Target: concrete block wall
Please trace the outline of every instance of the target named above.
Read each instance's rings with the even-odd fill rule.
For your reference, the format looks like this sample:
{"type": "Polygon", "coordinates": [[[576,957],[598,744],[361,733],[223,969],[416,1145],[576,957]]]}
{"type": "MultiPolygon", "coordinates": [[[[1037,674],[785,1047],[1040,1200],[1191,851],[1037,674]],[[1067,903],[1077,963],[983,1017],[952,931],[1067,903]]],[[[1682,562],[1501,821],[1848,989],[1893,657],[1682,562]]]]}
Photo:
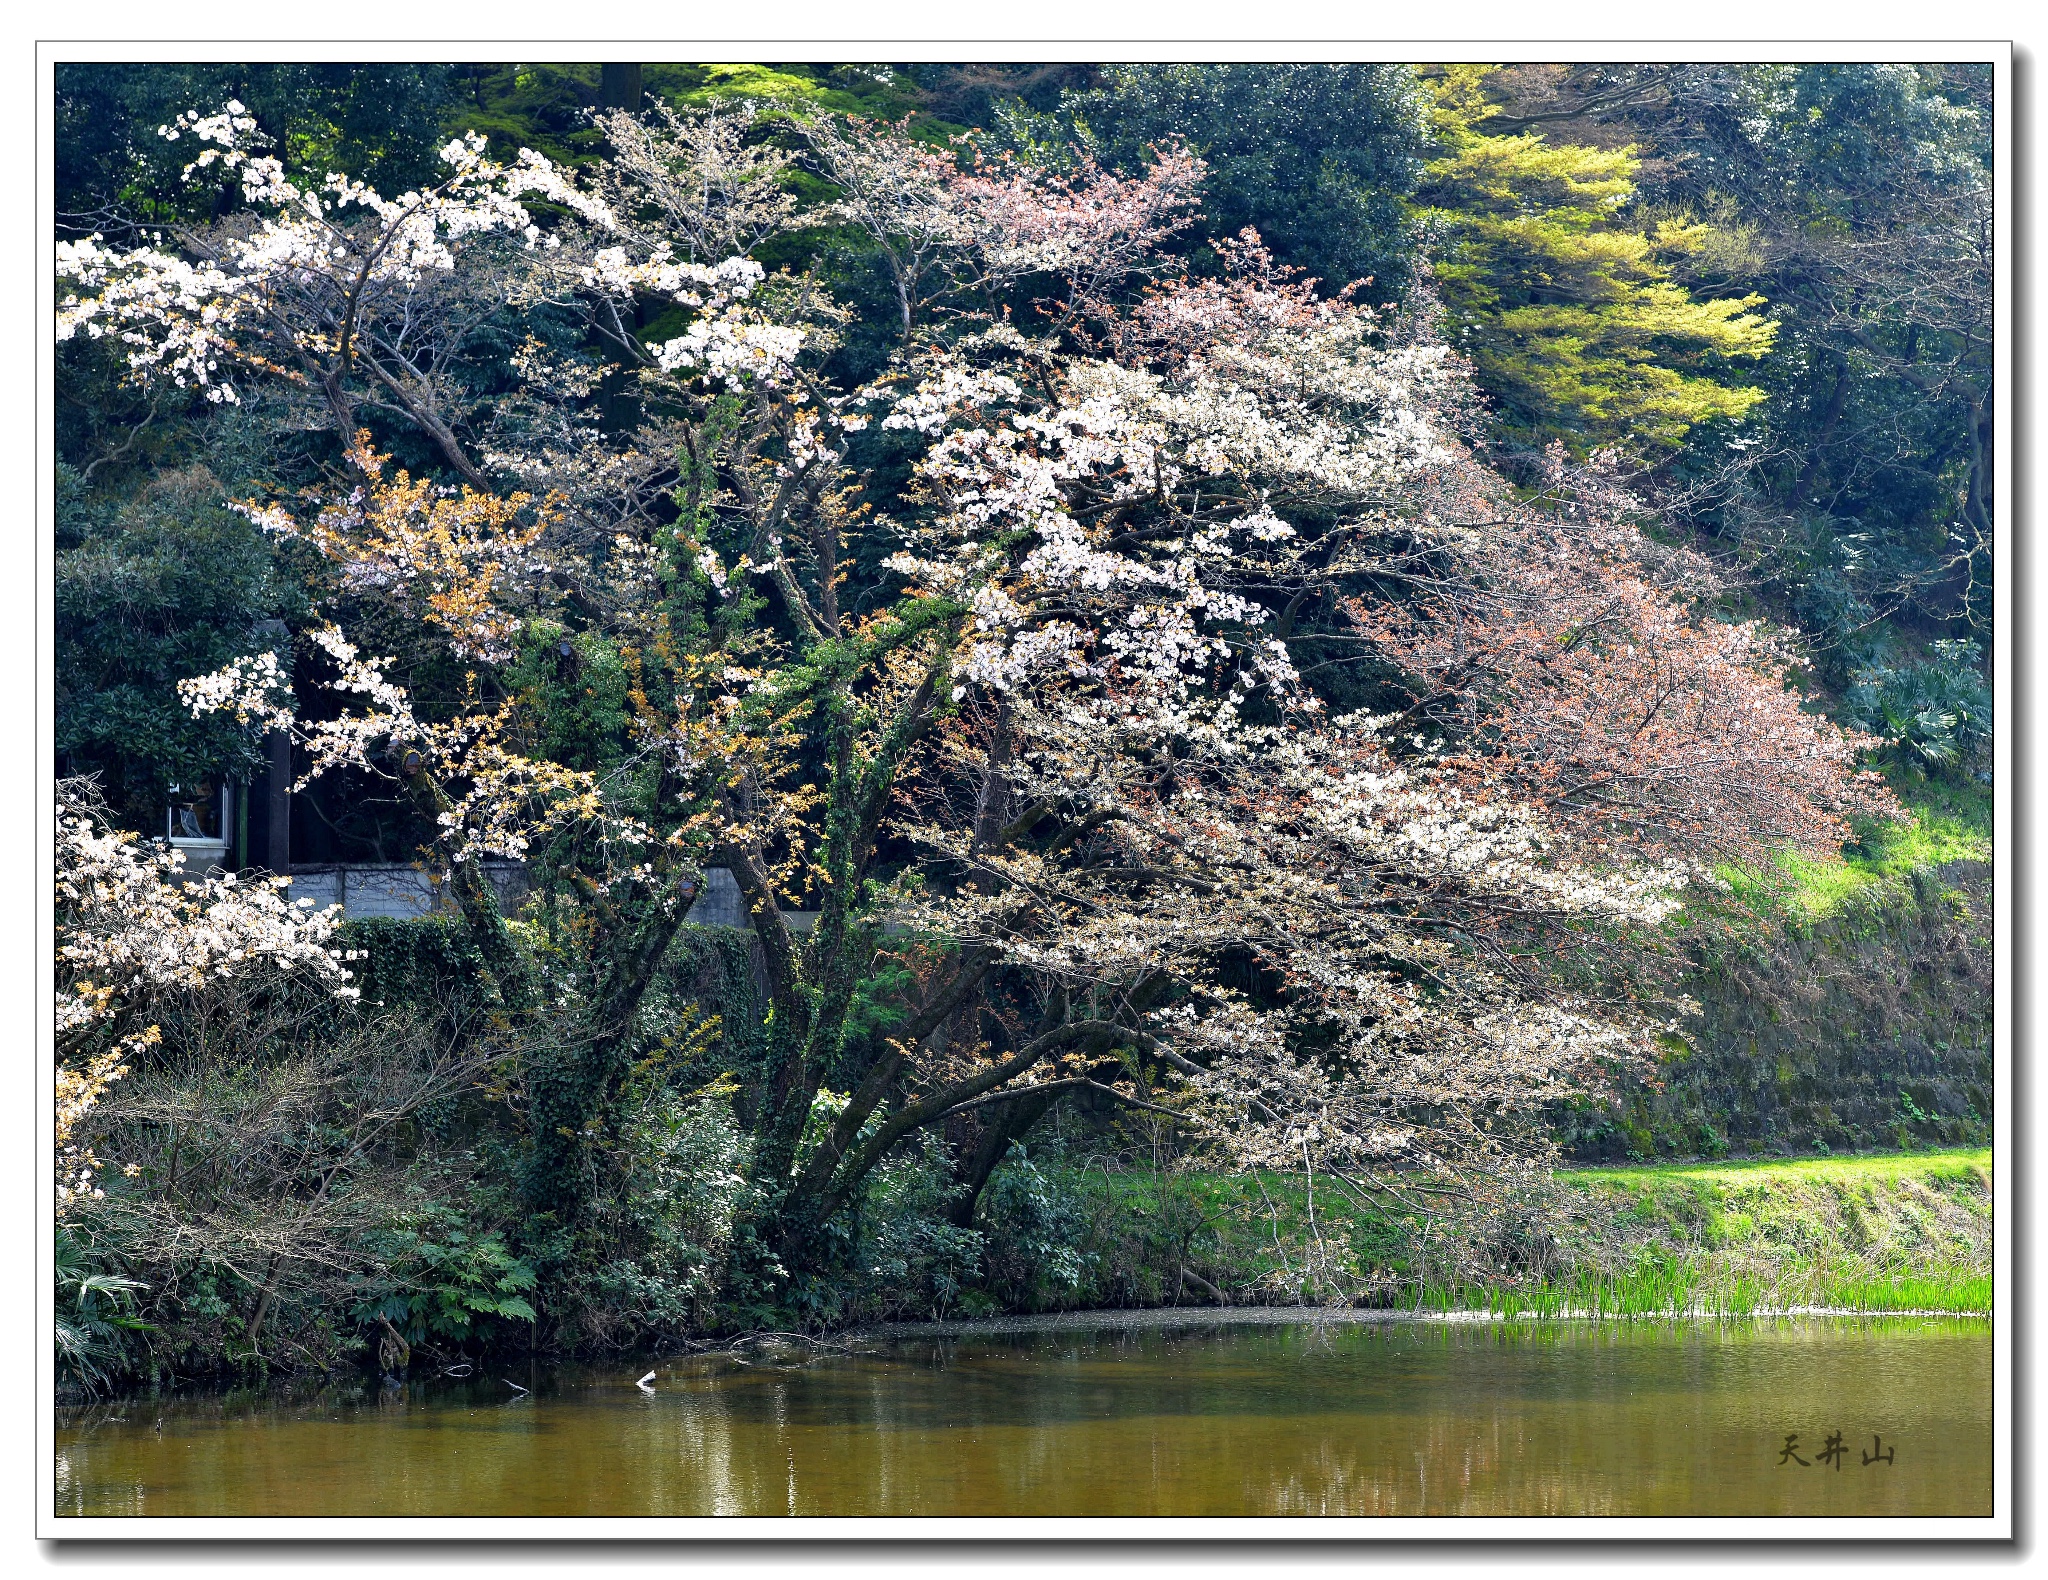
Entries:
{"type": "MultiPolygon", "coordinates": [[[[752,924],[744,897],[731,871],[721,866],[705,869],[703,885],[684,921],[689,925],[751,928],[752,924]]],[[[805,933],[815,926],[818,912],[783,911],[785,923],[792,932],[805,933]]]]}
{"type": "MultiPolygon", "coordinates": [[[[293,899],[311,899],[316,909],[339,904],[346,919],[384,918],[419,919],[450,908],[443,892],[444,876],[409,864],[350,864],[294,869],[291,890],[293,899]]],[[[691,925],[751,929],[752,924],[742,892],[729,868],[706,868],[702,885],[684,920],[691,925]]],[[[515,910],[531,889],[523,863],[486,863],[484,869],[495,887],[501,908],[515,910]]],[[[785,921],[793,932],[805,933],[816,924],[816,912],[784,911],[785,921]]]]}
{"type": "MultiPolygon", "coordinates": [[[[449,907],[443,892],[444,876],[412,865],[390,864],[350,864],[296,869],[291,876],[292,899],[312,899],[316,910],[339,904],[346,919],[378,918],[419,919],[449,907]]],[[[502,908],[513,909],[530,889],[523,865],[516,863],[484,863],[502,908]]]]}
{"type": "Polygon", "coordinates": [[[704,926],[747,927],[751,925],[743,896],[731,871],[722,867],[706,868],[701,889],[685,918],[686,924],[704,926]]]}

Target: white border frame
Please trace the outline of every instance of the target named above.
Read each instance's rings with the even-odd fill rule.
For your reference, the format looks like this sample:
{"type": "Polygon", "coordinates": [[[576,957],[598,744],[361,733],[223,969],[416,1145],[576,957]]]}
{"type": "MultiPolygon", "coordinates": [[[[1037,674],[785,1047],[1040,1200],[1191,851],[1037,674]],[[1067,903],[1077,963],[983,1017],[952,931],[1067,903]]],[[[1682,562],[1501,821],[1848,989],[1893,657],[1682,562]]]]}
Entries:
{"type": "Polygon", "coordinates": [[[1994,547],[1994,692],[2003,715],[1994,753],[1994,1513],[1984,1518],[1771,1517],[1767,1518],[1512,1517],[1000,1518],[929,1517],[789,1518],[59,1517],[54,1512],[54,1366],[47,1341],[55,1298],[48,1278],[54,1221],[52,1060],[52,813],[46,792],[53,765],[53,597],[51,583],[54,340],[44,327],[36,335],[35,479],[36,853],[34,1144],[36,1336],[35,1531],[38,1538],[150,1540],[690,1538],[700,1540],[987,1539],[1522,1540],[2006,1540],[2014,1536],[2014,1221],[2013,946],[2014,722],[2013,538],[2017,516],[2013,480],[2013,46],[2008,42],[1573,41],[1095,40],[1080,42],[862,39],[787,40],[247,41],[38,41],[35,52],[37,326],[53,323],[56,285],[40,251],[54,231],[52,172],[54,66],[58,61],[163,60],[832,60],[885,47],[892,59],[1475,61],[1983,61],[1995,66],[1995,330],[1997,534],[1994,547]]]}

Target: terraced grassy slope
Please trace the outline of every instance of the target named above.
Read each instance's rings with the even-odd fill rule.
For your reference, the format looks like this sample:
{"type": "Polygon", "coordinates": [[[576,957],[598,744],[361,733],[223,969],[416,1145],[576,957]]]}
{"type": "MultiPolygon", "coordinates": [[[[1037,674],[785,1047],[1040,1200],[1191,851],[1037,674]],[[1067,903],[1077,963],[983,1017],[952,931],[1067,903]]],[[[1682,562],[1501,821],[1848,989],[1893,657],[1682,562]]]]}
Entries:
{"type": "Polygon", "coordinates": [[[1082,1198],[1081,1274],[1053,1288],[1019,1258],[1004,1277],[999,1233],[991,1286],[966,1301],[1024,1310],[1174,1304],[1343,1304],[1560,1313],[1732,1315],[1815,1306],[1863,1311],[1989,1311],[1992,1297],[1992,1156],[1987,1148],[1882,1155],[1562,1170],[1542,1198],[1503,1206],[1448,1202],[1436,1213],[1384,1216],[1366,1210],[1337,1183],[1319,1176],[1312,1194],[1306,1176],[1088,1172],[1046,1182],[1082,1198]]]}

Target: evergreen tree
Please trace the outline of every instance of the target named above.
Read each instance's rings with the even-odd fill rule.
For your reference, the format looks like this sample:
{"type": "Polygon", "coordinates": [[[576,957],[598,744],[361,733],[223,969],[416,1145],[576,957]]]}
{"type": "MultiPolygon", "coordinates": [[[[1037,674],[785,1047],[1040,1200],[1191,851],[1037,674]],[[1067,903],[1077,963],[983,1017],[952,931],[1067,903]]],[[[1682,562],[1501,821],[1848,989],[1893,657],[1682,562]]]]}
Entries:
{"type": "Polygon", "coordinates": [[[1276,259],[1321,279],[1326,290],[1369,278],[1368,301],[1398,298],[1409,277],[1413,237],[1404,200],[1414,187],[1426,149],[1423,99],[1407,67],[1384,63],[1247,63],[1107,66],[1101,88],[1067,95],[1063,103],[1106,163],[1131,170],[1146,161],[1147,149],[1180,138],[1210,167],[1202,204],[1206,231],[1231,237],[1247,226],[1256,228],[1276,259]]]}
{"type": "Polygon", "coordinates": [[[1712,522],[1725,535],[1769,556],[1786,600],[1820,644],[1836,681],[1859,665],[1915,662],[1887,652],[1908,629],[1919,638],[1985,639],[1990,620],[1994,406],[1990,70],[1966,65],[1818,64],[1679,67],[1666,93],[1629,106],[1630,129],[1656,157],[1659,202],[1732,215],[1746,234],[1747,280],[1775,303],[1781,335],[1758,375],[1769,395],[1753,442],[1732,457],[1718,435],[1704,434],[1683,459],[1694,475],[1726,478],[1712,522]]]}
{"type": "Polygon", "coordinates": [[[1633,150],[1550,142],[1540,131],[1492,135],[1481,129],[1500,109],[1485,94],[1489,66],[1450,66],[1425,72],[1439,156],[1426,166],[1418,206],[1434,238],[1438,287],[1448,313],[1447,334],[1475,363],[1479,382],[1500,403],[1500,437],[1511,445],[1538,447],[1557,437],[1577,451],[1612,445],[1644,457],[1667,453],[1704,419],[1742,417],[1764,397],[1761,388],[1729,382],[1731,368],[1766,354],[1776,332],[1759,295],[1697,300],[1672,277],[1674,262],[1710,243],[1713,227],[1642,214],[1634,208],[1639,161],[1633,150]]]}
{"type": "Polygon", "coordinates": [[[258,746],[251,734],[223,717],[196,719],[178,697],[177,681],[264,645],[252,628],[294,596],[274,575],[268,546],[247,520],[222,508],[223,488],[203,466],[160,474],[121,507],[92,503],[77,471],[59,464],[55,575],[55,746],[61,775],[97,775],[109,807],[131,824],[160,833],[169,787],[258,769],[258,746]]]}

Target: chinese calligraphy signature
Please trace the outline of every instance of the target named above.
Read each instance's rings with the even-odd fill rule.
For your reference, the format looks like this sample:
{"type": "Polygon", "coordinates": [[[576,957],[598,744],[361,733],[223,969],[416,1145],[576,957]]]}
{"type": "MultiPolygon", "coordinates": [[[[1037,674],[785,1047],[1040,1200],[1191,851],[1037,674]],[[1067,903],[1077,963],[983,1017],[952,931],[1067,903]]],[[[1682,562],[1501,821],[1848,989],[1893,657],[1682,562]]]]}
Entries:
{"type": "MultiPolygon", "coordinates": [[[[1830,1464],[1839,1472],[1851,1451],[1844,1442],[1843,1434],[1836,1431],[1826,1434],[1821,1447],[1810,1460],[1799,1453],[1800,1433],[1786,1433],[1777,1461],[1780,1468],[1792,1462],[1802,1466],[1818,1465],[1824,1468],[1830,1464]]],[[[1871,1449],[1861,1451],[1861,1464],[1866,1467],[1876,1464],[1891,1465],[1895,1463],[1896,1446],[1883,1444],[1880,1436],[1874,1433],[1871,1449]]]]}

